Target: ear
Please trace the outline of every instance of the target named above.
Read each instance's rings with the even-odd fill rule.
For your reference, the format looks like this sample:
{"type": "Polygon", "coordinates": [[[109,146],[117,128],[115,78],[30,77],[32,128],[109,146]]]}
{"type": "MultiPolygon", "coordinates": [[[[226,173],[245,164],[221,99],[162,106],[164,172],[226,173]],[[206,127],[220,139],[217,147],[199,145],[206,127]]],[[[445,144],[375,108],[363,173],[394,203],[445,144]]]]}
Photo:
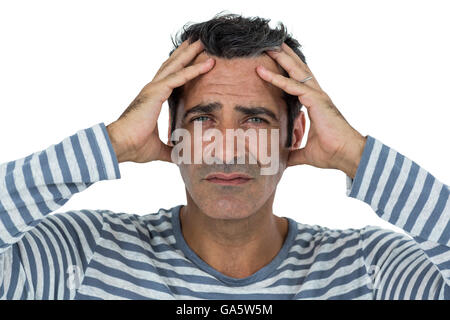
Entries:
{"type": "Polygon", "coordinates": [[[292,138],[292,145],[289,150],[299,149],[305,132],[305,126],[306,122],[305,118],[305,114],[302,110],[294,120],[292,138]]]}

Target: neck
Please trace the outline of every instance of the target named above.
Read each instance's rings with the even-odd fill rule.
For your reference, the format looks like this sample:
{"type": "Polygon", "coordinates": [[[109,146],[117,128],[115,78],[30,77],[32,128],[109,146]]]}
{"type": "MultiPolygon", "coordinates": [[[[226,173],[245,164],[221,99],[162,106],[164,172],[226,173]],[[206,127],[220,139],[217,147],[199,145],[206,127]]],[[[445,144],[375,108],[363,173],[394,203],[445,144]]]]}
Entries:
{"type": "Polygon", "coordinates": [[[187,200],[187,206],[181,207],[179,217],[183,236],[188,245],[200,258],[222,274],[235,278],[243,278],[251,275],[269,263],[278,253],[283,245],[289,228],[287,219],[278,217],[272,213],[273,196],[257,211],[245,218],[239,219],[218,219],[212,218],[202,211],[188,195],[187,200]]]}

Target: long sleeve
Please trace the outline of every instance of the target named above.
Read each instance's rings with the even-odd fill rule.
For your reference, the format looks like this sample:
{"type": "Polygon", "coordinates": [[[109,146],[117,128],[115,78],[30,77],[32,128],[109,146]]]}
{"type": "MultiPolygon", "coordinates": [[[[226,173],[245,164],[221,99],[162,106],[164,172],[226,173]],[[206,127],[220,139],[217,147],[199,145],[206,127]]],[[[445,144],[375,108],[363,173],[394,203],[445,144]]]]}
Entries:
{"type": "Polygon", "coordinates": [[[43,150],[29,155],[21,159],[0,164],[0,299],[35,298],[72,298],[75,293],[70,281],[79,279],[88,262],[102,230],[103,220],[101,211],[83,210],[49,215],[54,211],[61,207],[75,194],[84,190],[94,183],[103,180],[120,179],[120,173],[117,159],[108,136],[104,122],[82,130],[43,150]]]}
{"type": "Polygon", "coordinates": [[[367,271],[371,275],[374,299],[450,299],[450,215],[449,186],[444,184],[416,163],[373,137],[367,136],[366,144],[354,180],[346,175],[347,189],[347,196],[360,200],[370,205],[378,216],[405,231],[406,235],[374,226],[367,226],[361,230],[362,244],[367,271]]]}

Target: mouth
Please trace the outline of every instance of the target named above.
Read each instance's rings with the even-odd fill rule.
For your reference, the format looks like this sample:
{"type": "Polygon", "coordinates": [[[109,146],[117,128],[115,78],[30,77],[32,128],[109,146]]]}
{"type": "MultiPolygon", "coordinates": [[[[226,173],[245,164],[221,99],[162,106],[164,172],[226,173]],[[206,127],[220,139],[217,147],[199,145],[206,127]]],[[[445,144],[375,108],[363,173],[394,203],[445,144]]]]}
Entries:
{"type": "Polygon", "coordinates": [[[245,174],[237,173],[230,174],[218,173],[213,173],[208,175],[205,179],[207,181],[211,183],[213,183],[221,185],[240,185],[244,184],[248,182],[253,179],[251,177],[245,174]]]}

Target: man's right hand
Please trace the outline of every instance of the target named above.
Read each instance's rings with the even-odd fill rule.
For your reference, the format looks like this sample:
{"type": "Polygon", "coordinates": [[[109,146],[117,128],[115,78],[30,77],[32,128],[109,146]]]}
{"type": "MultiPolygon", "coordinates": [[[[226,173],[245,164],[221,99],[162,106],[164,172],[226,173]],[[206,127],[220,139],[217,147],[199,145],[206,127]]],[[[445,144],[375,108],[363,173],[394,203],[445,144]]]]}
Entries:
{"type": "Polygon", "coordinates": [[[204,50],[204,46],[199,39],[190,45],[188,39],[182,43],[162,65],[151,82],[146,85],[119,118],[106,127],[108,133],[119,163],[128,161],[142,163],[158,160],[171,162],[171,153],[172,147],[162,142],[159,137],[157,121],[163,104],[170,96],[174,88],[184,85],[185,83],[198,76],[209,71],[214,66],[214,59],[211,58],[203,62],[187,66],[204,50]]]}

